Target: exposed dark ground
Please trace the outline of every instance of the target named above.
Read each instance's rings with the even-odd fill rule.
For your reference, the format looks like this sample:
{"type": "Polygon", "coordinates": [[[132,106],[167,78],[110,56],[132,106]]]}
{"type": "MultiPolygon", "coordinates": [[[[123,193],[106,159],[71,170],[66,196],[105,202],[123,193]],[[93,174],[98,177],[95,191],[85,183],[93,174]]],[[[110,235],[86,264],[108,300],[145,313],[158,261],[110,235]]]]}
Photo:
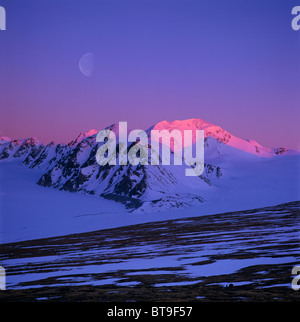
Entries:
{"type": "Polygon", "coordinates": [[[1,245],[0,263],[7,271],[7,290],[0,292],[0,301],[70,301],[74,302],[85,301],[119,302],[132,301],[172,302],[211,301],[300,301],[300,290],[296,291],[291,288],[292,275],[291,271],[293,267],[300,264],[300,210],[300,201],[272,207],[243,211],[149,223],[91,232],[1,245]]]}

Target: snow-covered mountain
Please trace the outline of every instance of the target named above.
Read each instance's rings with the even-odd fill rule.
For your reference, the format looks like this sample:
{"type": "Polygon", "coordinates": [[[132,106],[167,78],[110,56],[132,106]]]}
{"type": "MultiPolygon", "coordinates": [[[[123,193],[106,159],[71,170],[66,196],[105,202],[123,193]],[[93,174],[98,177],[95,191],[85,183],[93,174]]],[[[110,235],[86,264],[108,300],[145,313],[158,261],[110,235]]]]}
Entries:
{"type": "MultiPolygon", "coordinates": [[[[184,130],[193,130],[193,145],[195,142],[196,138],[195,134],[197,130],[204,130],[204,136],[207,142],[206,145],[206,153],[208,152],[207,150],[211,150],[210,152],[216,157],[218,153],[223,154],[228,146],[236,149],[242,151],[255,155],[263,157],[271,157],[275,154],[284,154],[293,152],[287,150],[289,149],[283,147],[272,149],[264,147],[254,140],[248,139],[242,139],[231,134],[219,126],[212,124],[201,119],[188,119],[186,120],[176,120],[171,122],[165,121],[159,122],[152,127],[147,131],[154,130],[166,130],[171,131],[176,129],[183,133],[184,130]],[[224,143],[222,144],[216,144],[218,143],[224,143]]],[[[230,148],[229,151],[233,151],[230,148]]]]}
{"type": "Polygon", "coordinates": [[[28,154],[31,154],[34,159],[40,152],[43,147],[43,144],[37,139],[33,137],[32,138],[22,139],[18,139],[12,140],[6,137],[1,137],[0,140],[0,160],[9,158],[13,157],[14,158],[18,158],[22,159],[28,156],[28,154]]]}
{"type": "MultiPolygon", "coordinates": [[[[22,140],[12,140],[6,137],[0,138],[0,160],[20,160],[20,165],[35,168],[41,169],[45,172],[38,181],[39,186],[52,187],[72,192],[82,192],[96,195],[123,203],[129,210],[150,211],[173,208],[186,207],[203,203],[212,192],[218,189],[219,183],[223,178],[231,175],[222,165],[231,158],[249,159],[256,158],[270,158],[292,153],[285,148],[270,149],[264,147],[252,140],[244,140],[232,135],[220,127],[199,119],[191,119],[187,120],[169,122],[165,121],[157,123],[145,132],[150,136],[151,130],[166,130],[171,131],[175,129],[180,131],[193,130],[194,135],[197,130],[204,130],[205,142],[205,165],[203,174],[198,177],[185,177],[186,166],[171,165],[165,166],[161,164],[156,166],[142,165],[135,166],[131,165],[101,166],[96,162],[96,152],[102,143],[96,142],[97,129],[86,132],[82,132],[73,140],[66,145],[60,144],[56,145],[52,142],[45,146],[35,138],[30,138],[22,140]]],[[[114,124],[106,128],[115,131],[117,135],[118,125],[114,124]]],[[[148,147],[150,159],[151,151],[151,143],[148,147]]],[[[195,134],[191,143],[195,144],[195,134]]],[[[136,143],[128,144],[128,149],[136,143]]]]}
{"type": "Polygon", "coordinates": [[[85,138],[92,136],[98,133],[98,131],[94,129],[91,130],[87,132],[80,132],[78,136],[75,139],[68,143],[68,146],[73,147],[74,147],[79,143],[85,138]]]}

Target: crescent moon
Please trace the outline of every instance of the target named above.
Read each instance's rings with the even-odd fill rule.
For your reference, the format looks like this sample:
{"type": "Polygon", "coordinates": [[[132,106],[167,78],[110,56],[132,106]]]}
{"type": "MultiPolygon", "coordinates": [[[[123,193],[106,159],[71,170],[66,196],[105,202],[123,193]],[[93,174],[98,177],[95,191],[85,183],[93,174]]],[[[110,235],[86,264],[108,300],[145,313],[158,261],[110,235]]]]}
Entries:
{"type": "Polygon", "coordinates": [[[95,65],[95,61],[94,54],[90,52],[88,53],[86,53],[80,58],[79,63],[79,69],[83,75],[88,77],[91,76],[94,70],[95,65]]]}

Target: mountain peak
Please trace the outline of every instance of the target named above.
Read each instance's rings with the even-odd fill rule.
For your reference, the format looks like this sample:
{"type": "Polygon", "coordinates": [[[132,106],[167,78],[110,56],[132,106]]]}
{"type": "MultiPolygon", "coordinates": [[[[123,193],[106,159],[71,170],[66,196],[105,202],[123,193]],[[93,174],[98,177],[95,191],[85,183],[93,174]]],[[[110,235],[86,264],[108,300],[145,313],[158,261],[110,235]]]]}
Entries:
{"type": "Polygon", "coordinates": [[[86,132],[80,132],[78,136],[77,136],[75,140],[70,141],[68,144],[68,146],[73,147],[75,146],[85,138],[92,136],[98,133],[98,131],[94,129],[92,129],[86,132]]]}
{"type": "Polygon", "coordinates": [[[193,118],[189,119],[181,120],[167,121],[165,120],[158,123],[153,126],[153,129],[157,129],[157,130],[162,128],[167,129],[169,128],[170,130],[173,129],[185,130],[192,129],[204,129],[208,127],[214,126],[214,125],[202,119],[198,118],[193,118]]]}
{"type": "Polygon", "coordinates": [[[12,139],[8,137],[4,136],[2,137],[0,137],[0,141],[12,141],[12,139]]]}
{"type": "Polygon", "coordinates": [[[89,137],[94,135],[98,133],[99,132],[95,129],[92,129],[88,131],[83,133],[85,137],[89,137]]]}
{"type": "Polygon", "coordinates": [[[41,142],[35,137],[31,137],[26,139],[25,140],[23,144],[27,144],[32,146],[36,146],[41,144],[41,142]]]}
{"type": "Polygon", "coordinates": [[[148,129],[148,133],[151,130],[166,130],[171,131],[176,129],[182,132],[182,135],[184,130],[193,130],[193,145],[196,140],[196,130],[203,130],[205,139],[210,137],[228,146],[256,155],[267,157],[273,156],[273,152],[269,149],[262,146],[254,140],[247,139],[249,140],[242,139],[233,135],[217,125],[215,125],[204,120],[199,118],[191,118],[193,119],[179,120],[175,120],[170,122],[165,120],[156,124],[148,129]]]}

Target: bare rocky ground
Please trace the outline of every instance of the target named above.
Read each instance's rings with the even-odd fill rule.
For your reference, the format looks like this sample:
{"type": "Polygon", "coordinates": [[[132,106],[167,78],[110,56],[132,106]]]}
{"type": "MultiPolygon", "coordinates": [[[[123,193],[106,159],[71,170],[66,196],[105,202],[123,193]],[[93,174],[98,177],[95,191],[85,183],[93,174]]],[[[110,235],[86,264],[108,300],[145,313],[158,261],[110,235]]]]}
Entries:
{"type": "Polygon", "coordinates": [[[88,301],[106,302],[147,301],[157,302],[226,301],[300,301],[300,290],[296,291],[291,288],[292,268],[300,263],[300,202],[293,202],[272,207],[189,218],[156,222],[70,235],[1,245],[0,263],[7,271],[7,289],[0,292],[0,301],[12,302],[55,301],[73,302],[88,301]]]}

